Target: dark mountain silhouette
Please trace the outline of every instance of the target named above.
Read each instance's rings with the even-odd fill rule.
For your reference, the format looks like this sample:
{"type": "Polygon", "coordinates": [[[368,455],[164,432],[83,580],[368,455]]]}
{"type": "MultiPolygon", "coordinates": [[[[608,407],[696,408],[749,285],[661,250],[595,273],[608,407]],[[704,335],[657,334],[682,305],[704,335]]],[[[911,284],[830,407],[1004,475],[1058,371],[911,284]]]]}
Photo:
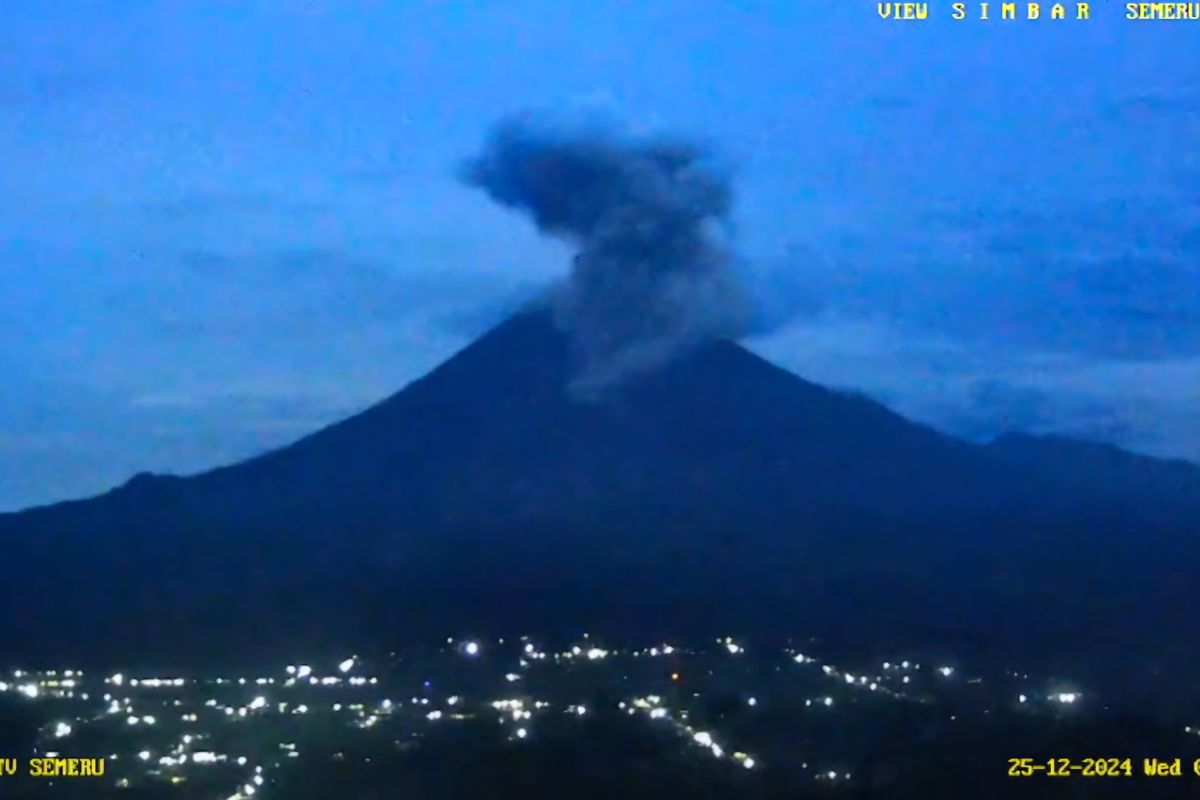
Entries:
{"type": "Polygon", "coordinates": [[[1200,485],[1197,481],[1200,468],[1187,461],[1158,459],[1134,454],[1109,444],[1080,441],[1054,436],[1037,437],[1020,434],[1007,434],[992,442],[989,449],[1015,465],[1053,477],[1057,483],[1099,498],[1152,513],[1159,524],[1196,531],[1200,530],[1200,485]]]}
{"type": "Polygon", "coordinates": [[[141,475],[100,497],[0,516],[0,540],[11,577],[1,589],[0,647],[21,654],[117,660],[132,652],[169,663],[186,657],[352,645],[431,633],[603,630],[650,636],[732,632],[820,635],[829,646],[930,642],[1047,655],[1085,647],[1158,653],[1179,650],[1197,594],[1200,468],[1136,456],[1107,446],[1010,436],[987,446],[972,445],[906,420],[871,400],[814,386],[729,342],[711,342],[596,399],[571,394],[572,348],[545,313],[514,316],[407,388],[354,417],[252,460],[191,477],[141,475]]]}

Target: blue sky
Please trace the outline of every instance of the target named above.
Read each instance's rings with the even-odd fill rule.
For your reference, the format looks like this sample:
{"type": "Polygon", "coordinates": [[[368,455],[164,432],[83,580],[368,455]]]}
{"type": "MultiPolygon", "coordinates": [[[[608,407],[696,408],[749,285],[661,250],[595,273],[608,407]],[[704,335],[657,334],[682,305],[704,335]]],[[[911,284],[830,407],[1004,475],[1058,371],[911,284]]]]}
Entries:
{"type": "Polygon", "coordinates": [[[253,454],[369,404],[425,371],[564,270],[569,251],[454,180],[455,165],[476,149],[497,117],[522,108],[597,108],[639,130],[680,132],[712,142],[737,170],[737,244],[747,278],[777,327],[750,343],[756,350],[814,380],[866,391],[910,416],[979,439],[1008,428],[1102,438],[1148,452],[1200,459],[1200,30],[1195,23],[1130,23],[1117,3],[1097,3],[1087,23],[950,21],[948,3],[933,3],[935,22],[882,22],[869,2],[466,2],[9,0],[0,11],[0,413],[0,510],[100,491],[141,470],[188,472],[253,454]]]}

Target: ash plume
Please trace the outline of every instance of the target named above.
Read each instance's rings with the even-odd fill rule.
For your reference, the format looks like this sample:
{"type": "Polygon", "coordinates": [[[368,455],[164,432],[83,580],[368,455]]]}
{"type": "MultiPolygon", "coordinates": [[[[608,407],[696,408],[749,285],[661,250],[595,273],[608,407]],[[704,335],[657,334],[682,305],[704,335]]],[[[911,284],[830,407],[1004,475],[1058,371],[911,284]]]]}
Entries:
{"type": "Polygon", "coordinates": [[[728,178],[716,165],[710,151],[695,142],[672,138],[639,138],[604,120],[566,121],[548,116],[525,113],[503,119],[492,129],[480,153],[465,163],[461,178],[503,206],[526,213],[542,233],[564,239],[577,249],[569,275],[553,296],[556,321],[570,336],[583,363],[573,387],[588,392],[602,389],[633,373],[654,369],[688,347],[710,338],[743,336],[750,324],[749,304],[734,271],[734,261],[727,243],[732,194],[728,178]]]}

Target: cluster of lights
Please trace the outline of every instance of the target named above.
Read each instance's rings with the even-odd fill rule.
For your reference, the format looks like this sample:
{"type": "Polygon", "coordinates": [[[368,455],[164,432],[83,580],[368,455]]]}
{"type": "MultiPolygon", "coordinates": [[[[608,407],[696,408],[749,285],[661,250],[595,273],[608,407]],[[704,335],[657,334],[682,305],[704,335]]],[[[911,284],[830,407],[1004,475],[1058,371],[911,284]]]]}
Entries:
{"type": "MultiPolygon", "coordinates": [[[[643,697],[636,697],[627,703],[621,702],[618,706],[632,715],[642,710],[651,720],[662,721],[672,726],[678,734],[689,739],[692,743],[709,752],[714,758],[721,759],[726,755],[725,749],[715,741],[713,734],[709,731],[695,729],[686,722],[687,711],[680,711],[676,717],[663,704],[663,698],[657,695],[650,695],[643,697]]],[[[730,757],[747,769],[753,769],[757,763],[755,759],[743,752],[737,751],[730,757]]]]}
{"type": "MultiPolygon", "coordinates": [[[[509,733],[509,740],[526,741],[533,737],[534,714],[553,707],[525,690],[547,675],[539,665],[550,662],[566,674],[593,676],[592,667],[573,668],[572,663],[603,662],[625,672],[634,663],[623,659],[670,658],[666,669],[644,665],[641,672],[654,669],[662,682],[670,676],[670,706],[659,693],[636,696],[617,705],[626,716],[640,715],[715,759],[753,770],[760,764],[755,757],[730,747],[712,726],[691,723],[688,705],[699,698],[680,673],[685,658],[746,654],[745,646],[731,637],[716,639],[717,650],[681,650],[667,643],[628,650],[598,645],[585,633],[583,641],[549,653],[525,637],[508,649],[478,640],[448,641],[444,653],[478,660],[482,667],[504,664],[510,653],[509,671],[495,671],[494,677],[519,690],[518,695],[496,700],[467,701],[461,694],[435,694],[428,679],[420,693],[407,703],[376,695],[359,698],[356,690],[379,684],[379,678],[365,674],[363,661],[353,655],[342,660],[325,676],[306,664],[288,666],[283,676],[195,678],[163,677],[128,678],[120,672],[103,679],[100,712],[54,722],[44,729],[45,740],[68,738],[85,726],[110,717],[144,746],[129,751],[128,763],[145,765],[140,777],[182,781],[186,768],[235,763],[246,770],[231,799],[255,798],[267,783],[265,771],[300,756],[293,742],[273,743],[274,766],[253,764],[247,755],[230,755],[200,744],[211,735],[213,724],[253,724],[254,718],[271,717],[278,722],[295,715],[333,714],[353,728],[367,729],[382,725],[449,724],[450,720],[475,718],[491,709],[509,733]],[[181,725],[186,731],[174,746],[144,745],[149,737],[169,736],[181,725]],[[209,693],[201,708],[183,707],[179,694],[194,700],[196,693],[209,693]],[[336,693],[322,702],[313,701],[314,692],[336,693]]],[[[926,681],[919,681],[921,664],[903,660],[850,671],[790,649],[785,658],[797,665],[814,668],[811,674],[832,687],[804,700],[803,706],[830,709],[847,692],[872,693],[896,699],[913,698],[925,702],[929,692],[952,691],[963,683],[978,683],[979,678],[941,682],[957,674],[956,667],[939,666],[926,681]]],[[[14,692],[31,700],[66,698],[87,701],[83,673],[14,671],[11,681],[0,681],[0,692],[14,692]]],[[[1075,705],[1082,695],[1074,690],[1038,694],[1052,705],[1075,705]]],[[[812,768],[811,773],[818,781],[850,781],[849,771],[812,768]]],[[[553,706],[572,718],[589,715],[589,707],[564,701],[553,706]]],[[[758,708],[758,696],[743,694],[746,708],[758,708]]],[[[120,777],[121,786],[140,779],[136,771],[120,777]]],[[[1018,704],[1029,704],[1033,695],[1019,694],[1018,704]]],[[[777,692],[770,693],[772,707],[777,707],[777,692]]]]}

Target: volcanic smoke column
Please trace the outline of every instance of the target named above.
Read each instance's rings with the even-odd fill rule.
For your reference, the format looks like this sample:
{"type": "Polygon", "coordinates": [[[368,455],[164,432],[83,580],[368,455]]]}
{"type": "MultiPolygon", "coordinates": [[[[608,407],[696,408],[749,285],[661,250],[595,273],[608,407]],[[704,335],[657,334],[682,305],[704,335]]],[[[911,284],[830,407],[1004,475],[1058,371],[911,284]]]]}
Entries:
{"type": "Polygon", "coordinates": [[[653,369],[692,344],[708,339],[743,336],[749,325],[749,303],[734,273],[732,256],[725,242],[732,196],[730,185],[703,146],[677,139],[644,139],[628,134],[609,122],[565,121],[525,112],[503,119],[493,128],[480,154],[465,163],[461,177],[468,184],[482,189],[497,203],[527,213],[542,233],[563,238],[578,247],[569,278],[554,299],[557,322],[571,336],[584,365],[573,387],[590,393],[612,384],[629,374],[653,369]]]}

